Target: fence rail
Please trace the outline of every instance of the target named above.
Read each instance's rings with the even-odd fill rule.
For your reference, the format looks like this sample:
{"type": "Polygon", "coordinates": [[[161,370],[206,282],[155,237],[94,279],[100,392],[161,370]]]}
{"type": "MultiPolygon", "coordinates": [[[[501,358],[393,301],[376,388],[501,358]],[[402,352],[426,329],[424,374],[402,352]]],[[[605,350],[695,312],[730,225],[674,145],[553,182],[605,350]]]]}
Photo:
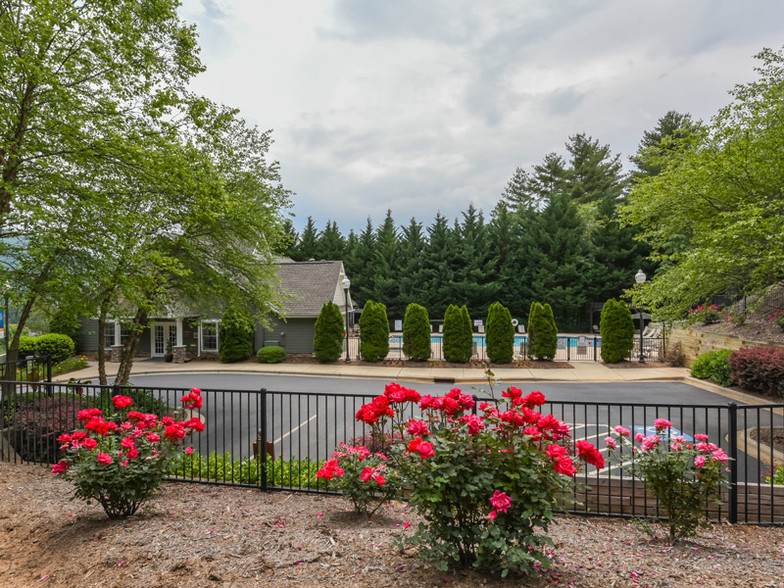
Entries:
{"type": "MultiPolygon", "coordinates": [[[[374,396],[338,393],[214,390],[203,389],[201,416],[207,427],[188,441],[195,455],[183,457],[171,474],[171,479],[188,481],[323,493],[331,491],[314,473],[339,443],[372,444],[371,428],[354,418],[357,410],[374,396]]],[[[732,458],[726,474],[731,486],[719,506],[705,507],[710,517],[735,522],[784,525],[784,485],[775,484],[775,467],[784,465],[784,455],[771,441],[784,430],[784,405],[678,405],[549,401],[541,408],[542,414],[550,413],[572,426],[572,440],[588,439],[599,447],[611,428],[620,424],[634,432],[649,433],[656,418],[666,418],[673,423],[672,433],[693,441],[695,434],[705,433],[732,458]]],[[[59,459],[58,435],[78,428],[77,411],[95,406],[112,415],[111,396],[119,393],[133,397],[136,410],[185,418],[179,400],[189,390],[174,388],[142,388],[13,381],[0,383],[0,424],[0,460],[33,463],[53,463],[59,459]]],[[[621,466],[609,464],[600,471],[591,466],[576,478],[572,496],[579,502],[572,511],[615,516],[666,516],[653,496],[621,466]]],[[[413,406],[405,416],[416,416],[413,406]]]]}
{"type": "MultiPolygon", "coordinates": [[[[559,335],[554,361],[565,362],[601,361],[601,338],[593,335],[559,335]]],[[[643,352],[644,360],[651,361],[660,361],[660,353],[663,349],[663,340],[657,337],[643,337],[643,352]]],[[[403,350],[403,335],[395,334],[389,337],[389,352],[386,359],[406,359],[403,350]]],[[[513,361],[529,359],[527,335],[516,335],[513,348],[513,361]]],[[[473,334],[473,353],[471,359],[483,361],[488,359],[486,351],[486,335],[480,334],[473,334]]],[[[443,346],[443,335],[437,334],[431,334],[432,359],[438,361],[444,361],[443,346]]],[[[349,359],[361,359],[361,349],[359,337],[351,335],[348,339],[349,359]]],[[[634,361],[640,361],[640,342],[637,336],[634,346],[627,359],[634,361]]]]}

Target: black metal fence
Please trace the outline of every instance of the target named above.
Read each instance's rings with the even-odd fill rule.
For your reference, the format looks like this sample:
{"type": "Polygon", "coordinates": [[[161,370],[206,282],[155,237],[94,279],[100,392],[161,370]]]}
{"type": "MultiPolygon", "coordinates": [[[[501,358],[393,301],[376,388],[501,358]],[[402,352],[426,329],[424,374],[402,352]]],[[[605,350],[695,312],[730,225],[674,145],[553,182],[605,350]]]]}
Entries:
{"type": "Polygon", "coordinates": [[[52,361],[50,356],[29,356],[13,362],[0,363],[0,380],[5,381],[30,381],[35,382],[42,381],[51,382],[52,378],[52,361]]]}
{"type": "MultiPolygon", "coordinates": [[[[596,362],[601,361],[601,338],[593,335],[559,335],[556,353],[554,361],[567,362],[596,362]]],[[[656,337],[644,337],[642,341],[642,351],[644,361],[660,361],[660,355],[663,351],[663,339],[656,337]]],[[[486,353],[486,335],[480,334],[473,334],[473,351],[472,360],[488,360],[486,353]]],[[[403,350],[403,335],[391,335],[389,339],[390,349],[387,359],[406,359],[403,350]]],[[[523,360],[528,358],[528,341],[526,335],[515,335],[513,354],[513,360],[523,360]]],[[[432,360],[444,361],[443,348],[443,335],[433,334],[431,336],[432,360]]],[[[349,337],[350,357],[361,359],[359,337],[349,337]]],[[[639,362],[641,349],[639,335],[635,340],[633,349],[627,359],[639,362]]]]}
{"type": "MultiPolygon", "coordinates": [[[[372,444],[371,428],[355,419],[356,411],[374,396],[333,393],[306,393],[266,391],[202,390],[203,406],[200,412],[207,428],[188,440],[195,454],[183,457],[171,474],[171,479],[321,493],[331,490],[314,474],[339,444],[372,444]]],[[[674,405],[553,401],[544,405],[541,410],[569,423],[574,441],[586,438],[600,448],[612,427],[620,424],[635,433],[651,433],[656,418],[666,418],[673,423],[672,435],[683,435],[687,442],[693,442],[696,434],[705,433],[731,457],[726,474],[731,486],[719,507],[705,506],[712,519],[761,524],[784,524],[784,474],[776,484],[775,466],[784,466],[784,455],[773,440],[784,431],[784,405],[674,405]]],[[[178,417],[181,397],[189,390],[170,388],[135,388],[53,383],[1,382],[0,419],[2,426],[0,449],[4,461],[39,463],[53,463],[59,458],[57,437],[78,427],[76,412],[92,406],[111,411],[111,396],[119,393],[133,397],[136,409],[178,417]]],[[[641,481],[633,478],[622,464],[608,463],[601,471],[592,466],[577,476],[573,494],[578,503],[571,510],[588,514],[660,517],[664,515],[654,497],[647,492],[641,481]]]]}

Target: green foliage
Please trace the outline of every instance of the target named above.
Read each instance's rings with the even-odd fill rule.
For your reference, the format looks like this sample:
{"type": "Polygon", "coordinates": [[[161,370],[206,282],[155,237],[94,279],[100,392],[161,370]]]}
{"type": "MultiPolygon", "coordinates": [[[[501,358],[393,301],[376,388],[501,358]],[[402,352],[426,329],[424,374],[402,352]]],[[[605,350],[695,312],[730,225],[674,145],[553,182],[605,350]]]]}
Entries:
{"type": "Polygon", "coordinates": [[[315,324],[314,345],[314,349],[315,355],[318,361],[323,363],[337,361],[342,352],[343,348],[345,325],[342,315],[338,306],[329,300],[322,308],[315,324]]]}
{"type": "Polygon", "coordinates": [[[600,322],[601,344],[601,358],[606,363],[618,363],[629,356],[634,344],[634,325],[630,310],[625,303],[610,298],[605,303],[602,310],[600,322]]]}
{"type": "Polygon", "coordinates": [[[365,305],[359,320],[360,330],[360,354],[363,360],[371,362],[377,362],[385,359],[389,352],[389,324],[386,312],[386,306],[382,303],[378,303],[368,300],[365,305]]]}
{"type": "MultiPolygon", "coordinates": [[[[705,513],[706,505],[721,503],[721,487],[730,487],[722,472],[728,458],[724,452],[713,445],[707,443],[707,435],[697,435],[695,444],[687,444],[684,439],[672,436],[670,430],[671,422],[658,418],[655,424],[656,434],[646,437],[637,449],[630,470],[631,474],[643,480],[647,489],[655,495],[661,507],[665,508],[669,521],[670,541],[675,542],[681,538],[693,536],[700,525],[707,524],[705,513]]],[[[634,446],[626,429],[620,434],[616,426],[617,440],[620,444],[617,457],[611,447],[611,459],[622,464],[629,463],[634,446]]]]}
{"type": "Polygon", "coordinates": [[[260,348],[257,352],[257,359],[259,363],[280,363],[285,359],[286,351],[283,347],[277,346],[268,346],[260,348]]]}
{"type": "Polygon", "coordinates": [[[558,341],[557,330],[552,310],[549,304],[542,304],[535,302],[532,303],[529,315],[528,338],[528,345],[527,352],[529,356],[541,360],[553,360],[556,354],[558,341]]]}
{"type": "Polygon", "coordinates": [[[731,374],[730,378],[733,383],[751,392],[770,396],[776,398],[784,398],[784,349],[776,347],[750,347],[737,350],[730,354],[728,361],[731,369],[731,374]]]}
{"type": "Polygon", "coordinates": [[[514,328],[512,324],[511,314],[508,309],[498,302],[496,302],[489,306],[486,324],[486,350],[488,358],[492,363],[505,364],[511,363],[513,358],[514,340],[514,328]]]}
{"type": "MultiPolygon", "coordinates": [[[[207,481],[211,480],[241,484],[259,485],[262,481],[262,472],[261,461],[249,458],[234,458],[230,452],[220,454],[213,452],[207,455],[196,452],[191,455],[182,455],[170,465],[169,475],[179,478],[207,481]]],[[[308,458],[300,459],[295,458],[285,459],[280,455],[276,460],[267,454],[266,463],[267,485],[274,487],[297,488],[316,488],[319,482],[316,475],[323,462],[312,461],[308,458]]]]}
{"type": "Polygon", "coordinates": [[[81,328],[81,323],[76,313],[72,312],[64,308],[57,311],[52,317],[49,323],[49,332],[65,335],[75,341],[81,328]]]}
{"type": "Polygon", "coordinates": [[[19,357],[24,358],[30,355],[47,356],[51,357],[53,362],[58,363],[63,361],[74,354],[75,347],[73,341],[69,336],[55,333],[51,333],[35,337],[27,337],[23,336],[20,338],[19,353],[19,357]]]}
{"type": "Polygon", "coordinates": [[[778,170],[784,168],[784,137],[776,123],[784,114],[784,51],[764,49],[758,56],[757,79],[737,86],[730,92],[734,102],[719,111],[709,124],[670,142],[650,163],[660,167],[660,173],[640,180],[632,188],[628,203],[620,212],[623,222],[641,227],[641,236],[652,248],[652,258],[661,265],[654,277],[633,293],[633,305],[652,309],[663,319],[679,320],[695,302],[710,299],[715,294],[727,291],[749,294],[761,291],[784,277],[784,217],[781,213],[781,178],[778,170]]]}
{"type": "Polygon", "coordinates": [[[473,340],[471,332],[470,317],[467,331],[469,331],[466,337],[466,328],[465,317],[462,309],[451,303],[447,308],[444,314],[444,333],[443,346],[444,360],[457,363],[465,363],[469,361],[473,352],[473,340]]]}
{"type": "Polygon", "coordinates": [[[717,323],[725,316],[725,310],[720,308],[714,304],[704,306],[701,305],[696,308],[687,310],[687,319],[689,324],[699,323],[703,325],[708,325],[717,323]]]}
{"type": "Polygon", "coordinates": [[[428,313],[424,307],[414,303],[410,303],[406,309],[403,325],[403,352],[410,360],[417,361],[427,361],[431,356],[432,351],[431,338],[431,331],[428,313]]]}
{"type": "Polygon", "coordinates": [[[732,351],[728,349],[710,351],[697,356],[691,369],[691,376],[701,379],[708,379],[719,385],[726,387],[732,385],[731,374],[731,368],[728,360],[732,351]]]}
{"type": "Polygon", "coordinates": [[[238,362],[250,358],[253,352],[253,336],[255,328],[253,320],[246,311],[236,307],[228,310],[223,315],[219,328],[219,357],[221,362],[226,363],[238,362]]]}
{"type": "Polygon", "coordinates": [[[89,364],[85,356],[72,356],[63,360],[63,361],[53,365],[52,374],[54,376],[86,368],[89,364]]]}

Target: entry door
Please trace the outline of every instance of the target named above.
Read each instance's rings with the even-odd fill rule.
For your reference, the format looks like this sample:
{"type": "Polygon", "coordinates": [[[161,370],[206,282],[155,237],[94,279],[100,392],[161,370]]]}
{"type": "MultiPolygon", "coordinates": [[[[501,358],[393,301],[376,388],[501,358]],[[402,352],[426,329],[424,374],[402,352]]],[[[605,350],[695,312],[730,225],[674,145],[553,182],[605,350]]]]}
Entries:
{"type": "Polygon", "coordinates": [[[166,355],[167,349],[170,353],[176,344],[176,323],[154,323],[152,330],[152,334],[151,357],[161,357],[166,355]]]}

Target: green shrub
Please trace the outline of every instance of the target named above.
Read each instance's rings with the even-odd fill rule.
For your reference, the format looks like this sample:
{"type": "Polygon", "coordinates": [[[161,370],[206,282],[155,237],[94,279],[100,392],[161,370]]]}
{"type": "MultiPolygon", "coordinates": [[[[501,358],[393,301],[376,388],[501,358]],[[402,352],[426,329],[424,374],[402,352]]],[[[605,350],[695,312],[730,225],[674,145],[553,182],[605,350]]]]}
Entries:
{"type": "Polygon", "coordinates": [[[81,322],[76,314],[66,309],[59,309],[52,317],[49,323],[49,332],[66,335],[76,342],[81,326],[81,322]]]}
{"type": "Polygon", "coordinates": [[[431,356],[432,350],[429,317],[427,311],[423,306],[414,303],[410,303],[406,309],[403,324],[403,352],[410,360],[417,361],[427,361],[431,356]]]}
{"type": "Polygon", "coordinates": [[[73,340],[66,335],[52,333],[47,334],[35,337],[21,336],[19,345],[18,356],[21,360],[30,355],[49,356],[56,363],[63,361],[74,354],[75,348],[73,340]]]}
{"type": "Polygon", "coordinates": [[[691,376],[701,379],[708,379],[722,386],[730,386],[732,382],[731,377],[731,370],[729,362],[729,357],[732,351],[727,349],[706,352],[700,355],[696,358],[691,369],[691,376]]]}
{"type": "Polygon", "coordinates": [[[443,354],[445,361],[459,363],[466,363],[470,358],[470,354],[467,353],[463,342],[463,320],[461,309],[455,305],[449,305],[446,310],[444,315],[443,330],[443,354]]]}
{"type": "Polygon", "coordinates": [[[254,322],[248,313],[241,309],[234,308],[226,311],[222,318],[219,329],[219,338],[220,342],[219,355],[220,361],[224,363],[238,362],[249,358],[253,353],[253,336],[255,328],[254,322]]]}
{"type": "Polygon", "coordinates": [[[285,359],[286,351],[283,347],[276,346],[261,347],[257,352],[257,360],[261,363],[280,363],[285,359]]]}
{"type": "Polygon", "coordinates": [[[626,304],[611,298],[605,302],[602,310],[600,322],[601,346],[601,357],[604,362],[610,364],[618,363],[629,356],[634,344],[634,325],[630,310],[626,304]]]}
{"type": "MultiPolygon", "coordinates": [[[[262,471],[261,462],[250,458],[234,458],[230,452],[220,454],[213,452],[207,455],[195,451],[192,455],[181,455],[171,466],[168,474],[179,478],[222,481],[240,484],[259,485],[262,479],[262,471]]],[[[307,458],[301,459],[293,458],[285,460],[281,457],[274,459],[268,455],[266,461],[267,485],[275,487],[302,488],[316,488],[320,482],[315,475],[323,463],[307,458]]]]}
{"type": "Polygon", "coordinates": [[[462,322],[461,336],[461,348],[467,359],[466,361],[470,361],[471,357],[473,356],[474,350],[473,327],[470,315],[467,306],[463,305],[460,309],[462,322]]]}
{"type": "Polygon", "coordinates": [[[360,355],[365,361],[376,362],[385,359],[389,352],[389,325],[385,305],[368,300],[364,307],[359,321],[360,329],[360,355]]]}
{"type": "Polygon", "coordinates": [[[488,312],[486,326],[487,335],[486,336],[487,355],[489,360],[493,363],[504,364],[511,363],[513,358],[514,340],[514,328],[509,310],[497,301],[489,307],[488,312]]]}
{"type": "Polygon", "coordinates": [[[314,352],[317,360],[322,363],[329,362],[334,362],[338,360],[343,350],[344,333],[345,325],[342,315],[338,306],[331,301],[324,304],[318,317],[315,324],[314,345],[314,352]]]}
{"type": "Polygon", "coordinates": [[[63,361],[53,365],[52,374],[53,376],[86,368],[88,364],[86,357],[82,356],[71,356],[63,361]]]}
{"type": "Polygon", "coordinates": [[[551,306],[548,303],[543,305],[537,302],[533,302],[529,316],[528,355],[540,360],[551,360],[555,357],[558,343],[557,330],[551,306]]]}

